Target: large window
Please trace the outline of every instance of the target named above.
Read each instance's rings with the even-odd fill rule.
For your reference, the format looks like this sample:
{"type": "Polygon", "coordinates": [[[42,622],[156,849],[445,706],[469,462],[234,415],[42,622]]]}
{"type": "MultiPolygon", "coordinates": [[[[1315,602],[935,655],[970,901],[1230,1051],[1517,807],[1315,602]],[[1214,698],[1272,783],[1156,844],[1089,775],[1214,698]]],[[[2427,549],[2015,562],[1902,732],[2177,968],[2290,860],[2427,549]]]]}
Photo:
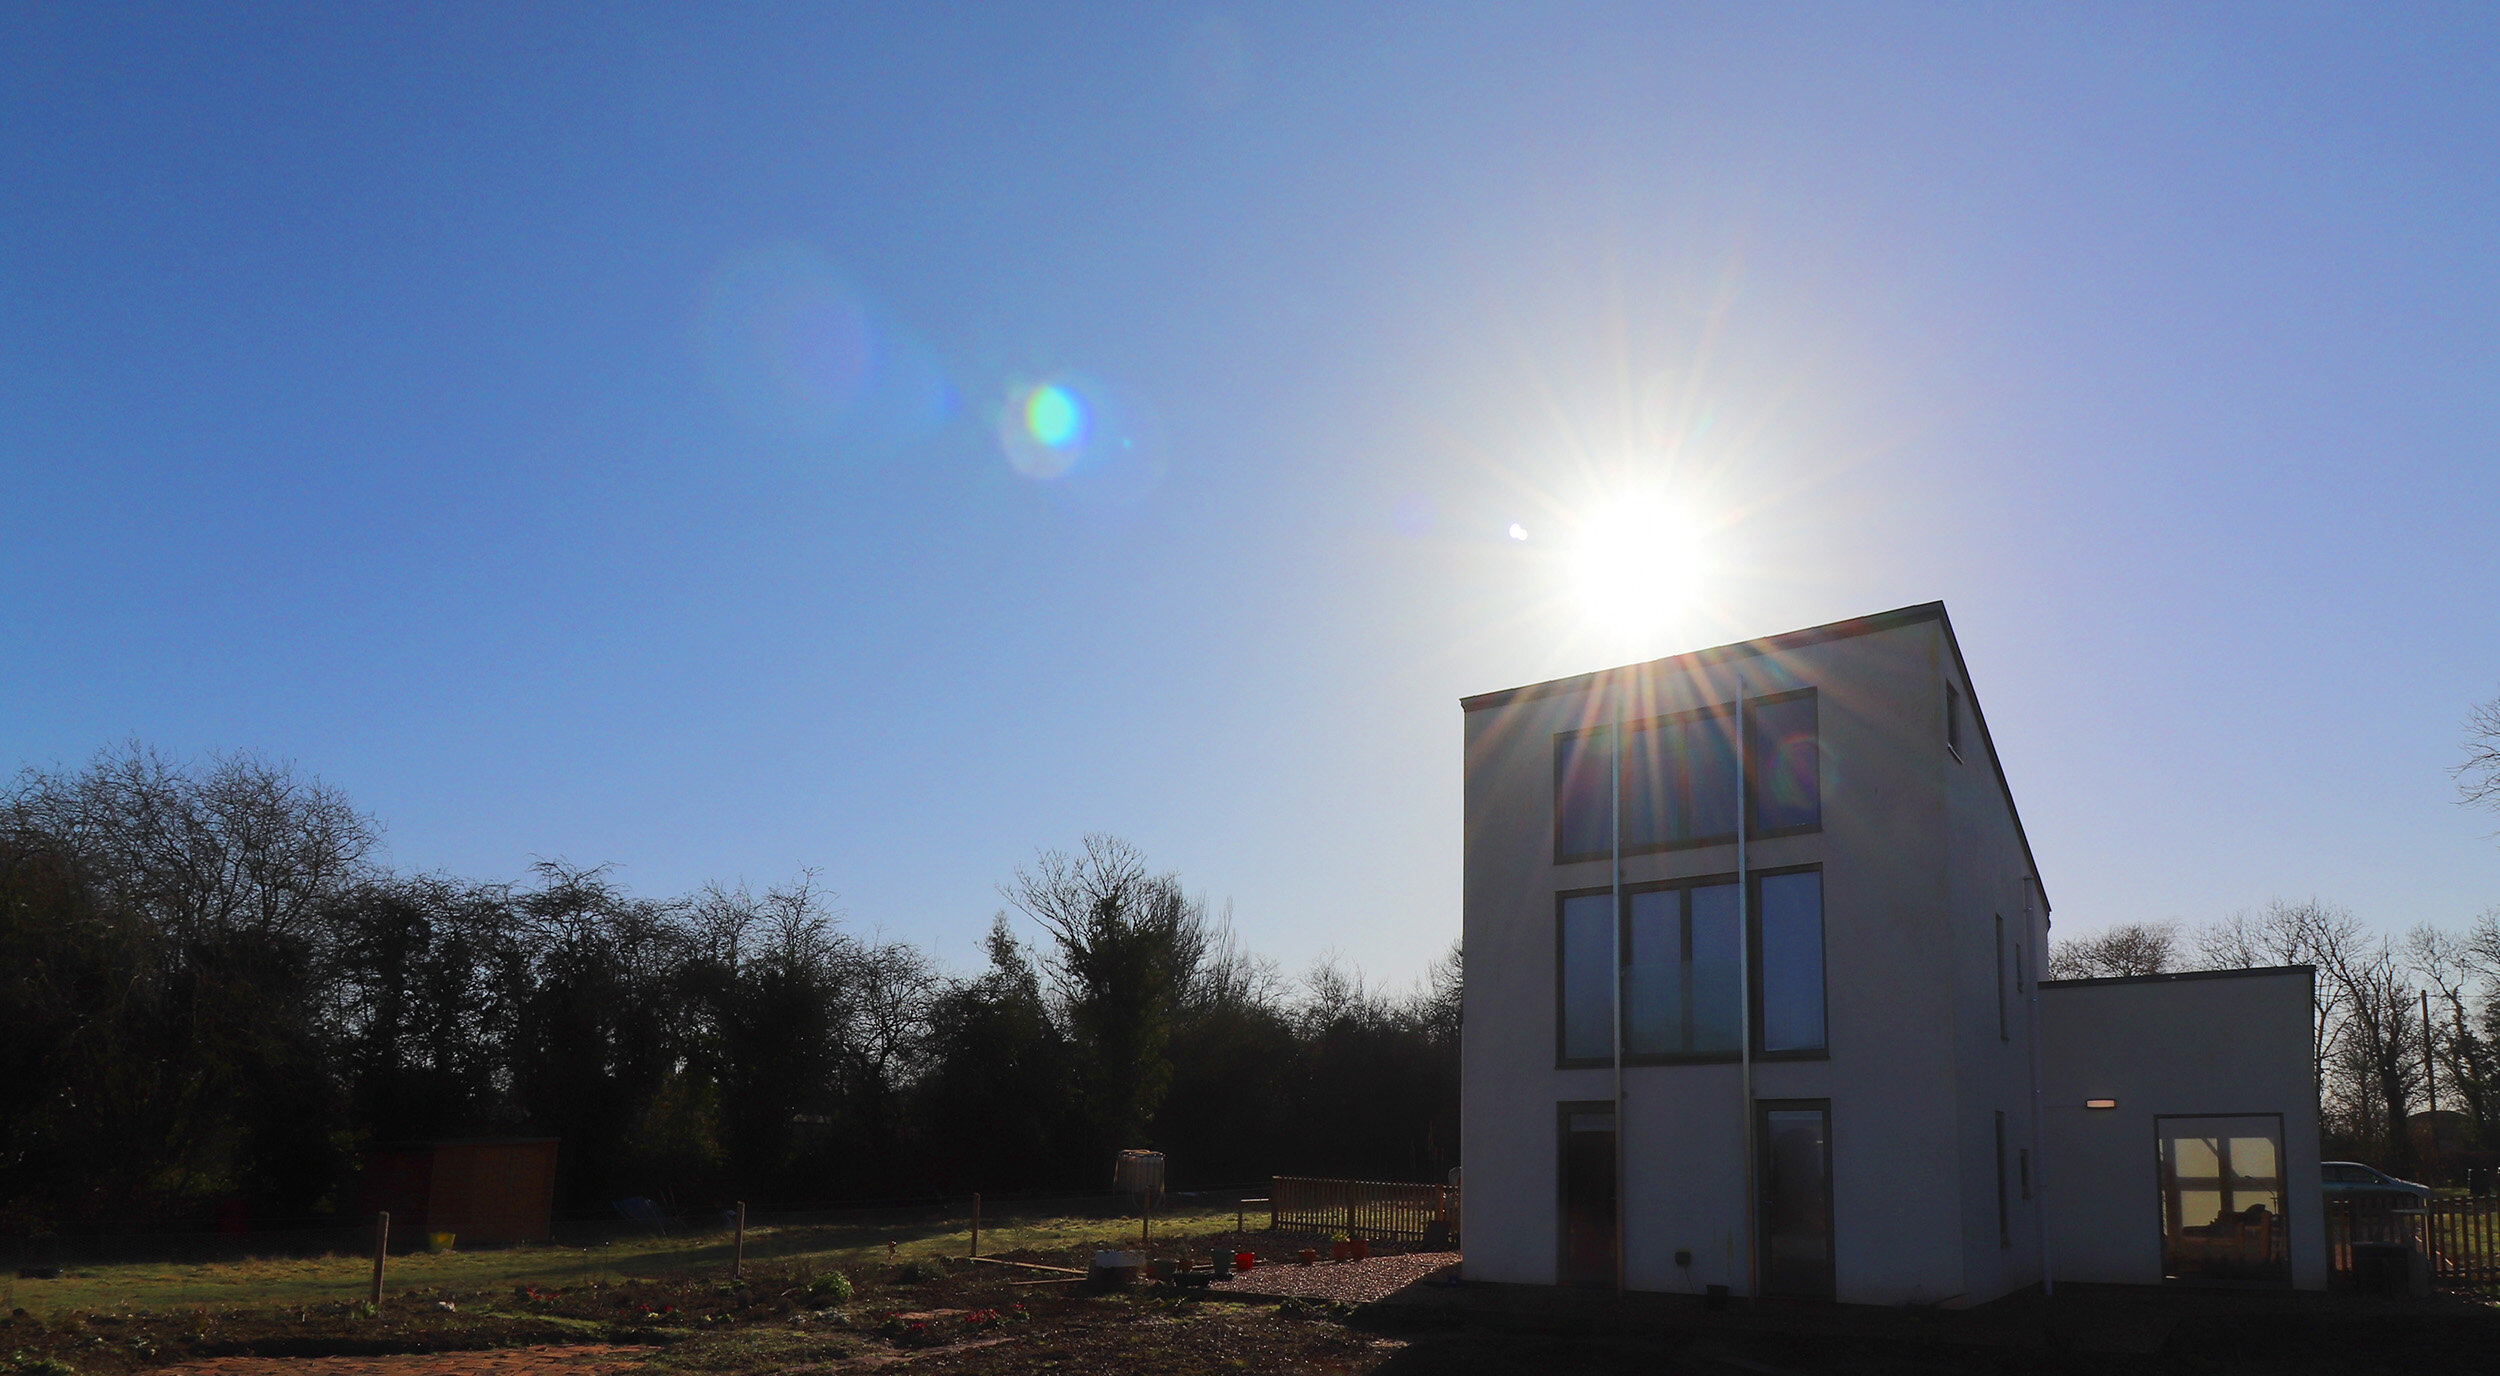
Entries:
{"type": "Polygon", "coordinates": [[[1732,883],[1711,883],[1641,891],[1627,895],[1626,1054],[1648,1058],[1736,1053],[1741,1016],[1738,996],[1740,923],[1737,886],[1732,883]]]}
{"type": "MultiPolygon", "coordinates": [[[[1603,1064],[1614,1056],[1612,979],[1620,956],[1624,1054],[1628,1060],[1734,1059],[1742,1022],[1740,941],[1748,939],[1740,915],[1739,889],[1730,876],[1629,889],[1624,896],[1619,952],[1610,890],[1562,894],[1558,904],[1558,1060],[1565,1064],[1603,1064]]],[[[1826,1048],[1820,872],[1807,869],[1762,874],[1753,880],[1754,920],[1751,926],[1754,1047],[1758,1054],[1815,1056],[1826,1048]]]]}
{"type": "Polygon", "coordinates": [[[1624,776],[1624,841],[1627,849],[1648,849],[1731,840],[1736,832],[1736,747],[1730,710],[1722,708],[1637,724],[1628,729],[1624,776]]]}
{"type": "Polygon", "coordinates": [[[2230,1115],[2207,1117],[2159,1117],[2155,1119],[2161,1199],[2164,1274],[2167,1279],[2286,1283],[2290,1277],[2280,1115],[2230,1115]]]}
{"type": "MultiPolygon", "coordinates": [[[[1627,724],[1622,758],[1621,843],[1627,853],[1730,842],[1737,832],[1737,717],[1731,705],[1627,724]]],[[[1748,701],[1749,827],[1758,836],[1813,830],[1820,822],[1817,696],[1811,688],[1748,701]]],[[[1558,863],[1598,858],[1611,854],[1615,839],[1610,784],[1614,775],[1612,728],[1600,727],[1557,735],[1554,755],[1555,849],[1558,863]]]]}

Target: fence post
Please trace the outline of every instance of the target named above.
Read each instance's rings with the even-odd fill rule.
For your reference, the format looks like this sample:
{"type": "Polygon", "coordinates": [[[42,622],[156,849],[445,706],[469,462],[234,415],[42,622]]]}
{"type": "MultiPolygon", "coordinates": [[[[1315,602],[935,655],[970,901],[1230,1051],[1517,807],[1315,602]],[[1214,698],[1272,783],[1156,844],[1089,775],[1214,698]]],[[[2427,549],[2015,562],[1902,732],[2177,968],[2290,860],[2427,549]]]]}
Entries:
{"type": "Polygon", "coordinates": [[[736,1218],[733,1248],[733,1278],[743,1278],[743,1249],[746,1224],[746,1203],[742,1200],[736,1202],[736,1218]]]}
{"type": "Polygon", "coordinates": [[[383,1297],[390,1216],[386,1210],[377,1214],[374,1239],[373,1267],[371,1275],[370,1302],[378,1310],[382,1303],[383,1297]]]}
{"type": "Polygon", "coordinates": [[[977,1258],[980,1252],[981,1195],[976,1191],[972,1197],[972,1214],[969,1257],[977,1258]]]}

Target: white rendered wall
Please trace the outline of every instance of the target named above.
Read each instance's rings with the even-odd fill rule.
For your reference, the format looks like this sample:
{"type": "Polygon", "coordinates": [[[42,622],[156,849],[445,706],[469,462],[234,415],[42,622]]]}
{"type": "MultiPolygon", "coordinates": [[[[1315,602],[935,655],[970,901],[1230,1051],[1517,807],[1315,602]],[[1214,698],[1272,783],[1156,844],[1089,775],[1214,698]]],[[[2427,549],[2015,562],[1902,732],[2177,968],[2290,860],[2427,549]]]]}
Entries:
{"type": "MultiPolygon", "coordinates": [[[[1740,667],[1749,698],[1804,685],[1818,687],[1823,830],[1754,843],[1749,866],[1823,865],[1828,1060],[1756,1062],[1755,1098],[1827,1098],[1831,1102],[1836,1297],[1863,1303],[1974,1302],[2030,1277],[1996,1245],[1992,1110],[2027,1125],[2027,1049],[1996,1042],[1991,906],[2020,900],[2020,849],[1985,761],[1954,765],[1942,747],[1941,675],[1950,660],[1938,622],[1923,622],[1709,666],[1636,669],[1641,716],[1731,701],[1740,667]],[[1958,880],[1948,873],[1947,819],[1967,831],[1952,864],[1986,868],[1985,879],[1958,880]],[[1971,1071],[1987,1079],[1977,1092],[1958,1082],[1971,1071]]],[[[1476,1280],[1553,1283],[1559,1254],[1558,1103],[1612,1098],[1610,1070],[1555,1068],[1555,894],[1609,883],[1606,862],[1552,863],[1553,735],[1608,719],[1603,684],[1481,708],[1467,714],[1462,1141],[1467,1275],[1476,1280]]],[[[1620,1139],[1626,1157],[1625,1262],[1631,1288],[1674,1291],[1719,1282],[1745,1293],[1744,1108],[1734,1064],[1631,1067],[1620,1139]],[[1675,1250],[1693,1253],[1688,1271],[1672,1266],[1675,1250]]],[[[1626,884],[1733,872],[1733,845],[1625,857],[1626,884]]]]}

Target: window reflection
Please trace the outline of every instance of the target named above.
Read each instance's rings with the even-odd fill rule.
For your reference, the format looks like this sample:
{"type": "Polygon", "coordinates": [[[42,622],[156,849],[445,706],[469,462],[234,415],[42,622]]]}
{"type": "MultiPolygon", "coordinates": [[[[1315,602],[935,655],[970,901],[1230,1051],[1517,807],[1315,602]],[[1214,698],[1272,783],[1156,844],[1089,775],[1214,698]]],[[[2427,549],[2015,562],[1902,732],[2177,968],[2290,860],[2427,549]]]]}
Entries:
{"type": "Polygon", "coordinates": [[[2281,1164],[2281,1123],[2278,1114],[2207,1117],[2163,1117],[2156,1120],[2162,1208],[2164,1275],[2171,1280],[2289,1283],[2288,1246],[2281,1164]]]}

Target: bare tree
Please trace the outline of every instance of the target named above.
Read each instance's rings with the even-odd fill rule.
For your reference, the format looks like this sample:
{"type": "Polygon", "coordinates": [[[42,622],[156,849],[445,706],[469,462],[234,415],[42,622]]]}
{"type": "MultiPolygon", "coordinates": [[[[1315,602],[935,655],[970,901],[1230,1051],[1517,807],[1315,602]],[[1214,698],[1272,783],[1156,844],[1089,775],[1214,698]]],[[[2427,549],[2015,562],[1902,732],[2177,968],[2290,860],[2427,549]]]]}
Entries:
{"type": "Polygon", "coordinates": [[[2500,964],[2488,959],[2474,938],[2486,930],[2500,928],[2500,921],[2488,911],[2468,933],[2461,934],[2420,924],[2407,934],[2402,949],[2406,968],[2426,985],[2433,1007],[2422,1031],[2439,1074],[2439,1085],[2449,1093],[2449,1107],[2463,1112],[2478,1130],[2490,1121],[2494,1088],[2500,1086],[2500,1056],[2491,1042],[2474,1027],[2474,1010],[2493,1008],[2495,991],[2500,989],[2500,964]]]}
{"type": "Polygon", "coordinates": [[[1187,894],[1176,876],[1149,874],[1142,852],[1118,838],[1092,833],[1077,854],[1049,850],[1001,890],[1010,902],[1046,929],[1055,947],[1045,967],[1057,998],[1058,1011],[1079,1054],[1079,1091],[1098,1147],[1106,1150],[1141,1143],[1171,1082],[1170,1046],[1181,994],[1196,976],[1212,941],[1203,902],[1187,894]]]}
{"type": "Polygon", "coordinates": [[[2465,724],[2466,732],[2462,745],[2466,757],[2454,770],[2461,801],[2468,805],[2500,810],[2500,696],[2471,707],[2465,724]]]}
{"type": "Polygon", "coordinates": [[[2180,925],[2175,921],[2119,924],[2098,934],[2052,943],[2049,977],[2061,979],[2140,976],[2167,972],[2177,965],[2180,925]]]}
{"type": "Polygon", "coordinates": [[[2349,983],[2336,973],[2347,969],[2371,938],[2351,911],[2313,898],[2299,903],[2277,898],[2258,911],[2237,913],[2197,932],[2196,945],[2203,964],[2211,969],[2244,969],[2307,965],[2316,970],[2313,1006],[2313,1074],[2324,1098],[2352,999],[2349,983]]]}

